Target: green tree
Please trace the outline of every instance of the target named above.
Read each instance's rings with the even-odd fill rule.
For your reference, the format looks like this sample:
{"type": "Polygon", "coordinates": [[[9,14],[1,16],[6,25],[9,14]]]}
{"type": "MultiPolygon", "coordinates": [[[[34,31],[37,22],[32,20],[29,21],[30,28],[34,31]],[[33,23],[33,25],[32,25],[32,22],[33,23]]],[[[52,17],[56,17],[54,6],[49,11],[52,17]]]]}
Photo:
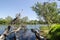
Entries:
{"type": "Polygon", "coordinates": [[[7,16],[5,19],[8,25],[12,20],[12,17],[11,16],[7,16]]]}
{"type": "Polygon", "coordinates": [[[0,19],[0,24],[7,24],[7,21],[5,19],[1,18],[0,19]]]}
{"type": "Polygon", "coordinates": [[[36,20],[31,20],[30,19],[29,24],[33,24],[34,25],[38,24],[38,21],[36,20]]]}
{"type": "Polygon", "coordinates": [[[27,24],[28,20],[28,17],[26,16],[21,19],[21,23],[23,23],[27,24]]]}
{"type": "Polygon", "coordinates": [[[43,17],[45,21],[46,22],[50,25],[52,22],[53,24],[53,20],[54,22],[57,16],[58,16],[58,12],[56,11],[58,11],[56,2],[51,3],[45,2],[43,4],[36,2],[38,3],[33,6],[32,7],[33,11],[35,11],[39,18],[40,20],[40,17],[43,17]]]}

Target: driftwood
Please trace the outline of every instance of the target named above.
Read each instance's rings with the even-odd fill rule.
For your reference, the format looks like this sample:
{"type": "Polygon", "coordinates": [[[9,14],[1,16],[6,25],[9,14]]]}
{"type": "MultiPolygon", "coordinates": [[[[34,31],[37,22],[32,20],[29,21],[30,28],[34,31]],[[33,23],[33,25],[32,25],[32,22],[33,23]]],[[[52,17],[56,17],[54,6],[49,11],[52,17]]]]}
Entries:
{"type": "Polygon", "coordinates": [[[36,39],[37,40],[47,40],[45,39],[44,38],[44,37],[40,35],[40,33],[33,29],[30,30],[34,33],[35,33],[36,39]]]}
{"type": "MultiPolygon", "coordinates": [[[[13,32],[15,32],[15,33],[21,29],[21,27],[20,27],[16,30],[14,30],[10,32],[9,31],[11,27],[12,26],[8,26],[7,30],[5,30],[5,32],[0,36],[0,40],[4,40],[6,36],[13,32]]],[[[11,25],[14,24],[19,20],[20,15],[19,13],[16,17],[16,18],[13,19],[10,23],[11,25]]]]}
{"type": "MultiPolygon", "coordinates": [[[[26,29],[25,28],[25,26],[21,26],[16,30],[14,30],[10,32],[9,31],[11,27],[12,26],[8,26],[7,30],[5,30],[5,32],[0,36],[0,40],[5,40],[6,39],[6,35],[7,36],[11,33],[13,32],[16,33],[22,28],[26,29]]],[[[38,34],[40,33],[38,33],[34,30],[33,29],[31,30],[34,34],[35,33],[36,38],[39,40],[41,40],[41,36],[38,34]]],[[[15,24],[18,20],[20,15],[17,16],[19,17],[17,17],[13,20],[12,20],[10,24],[15,24]]],[[[14,40],[16,40],[15,38],[14,40]]],[[[17,36],[18,36],[18,35],[17,34],[17,36]]]]}
{"type": "Polygon", "coordinates": [[[21,29],[21,27],[20,27],[16,30],[12,30],[14,31],[9,32],[9,30],[5,30],[5,32],[0,36],[0,40],[4,40],[6,37],[7,36],[11,33],[14,32],[15,33],[21,29]]]}
{"type": "MultiPolygon", "coordinates": [[[[11,33],[13,32],[17,33],[21,28],[25,28],[24,27],[20,27],[16,30],[12,30],[14,31],[8,32],[6,29],[5,32],[0,36],[0,40],[5,40],[6,36],[7,36],[11,33]]],[[[39,40],[44,39],[42,36],[40,36],[38,32],[32,29],[30,30],[34,33],[35,33],[36,38],[39,40]]],[[[18,36],[21,34],[17,35],[18,36]]],[[[15,38],[14,40],[16,40],[15,38]]]]}

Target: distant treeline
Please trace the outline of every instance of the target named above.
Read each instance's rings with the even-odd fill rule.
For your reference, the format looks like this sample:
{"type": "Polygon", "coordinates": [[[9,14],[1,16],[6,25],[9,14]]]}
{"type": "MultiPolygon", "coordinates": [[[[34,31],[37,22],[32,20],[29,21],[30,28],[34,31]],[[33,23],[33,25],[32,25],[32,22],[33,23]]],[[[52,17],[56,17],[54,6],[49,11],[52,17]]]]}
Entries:
{"type": "MultiPolygon", "coordinates": [[[[28,17],[22,17],[24,18],[20,18],[18,23],[18,20],[16,24],[21,24],[21,23],[25,24],[48,24],[46,22],[35,20],[28,20],[28,17]],[[19,23],[19,22],[20,22],[20,23],[19,23]]],[[[4,24],[5,25],[10,23],[14,18],[10,17],[12,16],[7,16],[7,17],[3,19],[4,18],[0,18],[0,24],[4,24]]]]}
{"type": "MultiPolygon", "coordinates": [[[[20,23],[17,21],[16,25],[17,24],[21,24],[21,23],[26,24],[33,24],[31,25],[40,24],[48,24],[48,22],[45,22],[41,20],[42,21],[34,20],[28,20],[28,17],[24,17],[18,20],[20,20],[20,23]]],[[[1,18],[0,19],[0,24],[4,24],[5,25],[10,23],[13,19],[11,16],[7,16],[5,19],[1,18]]],[[[60,23],[60,20],[59,22],[56,21],[56,22],[53,23],[60,23]]]]}

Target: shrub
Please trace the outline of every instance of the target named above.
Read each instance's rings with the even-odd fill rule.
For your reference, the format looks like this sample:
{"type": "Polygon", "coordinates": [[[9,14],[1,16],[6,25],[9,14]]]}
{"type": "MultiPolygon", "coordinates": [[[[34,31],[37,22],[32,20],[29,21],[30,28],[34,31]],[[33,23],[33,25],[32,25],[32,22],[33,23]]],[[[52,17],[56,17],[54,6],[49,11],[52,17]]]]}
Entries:
{"type": "Polygon", "coordinates": [[[50,31],[49,29],[49,33],[48,34],[50,35],[48,35],[50,39],[51,40],[60,40],[60,24],[54,24],[56,25],[52,25],[50,31]]]}

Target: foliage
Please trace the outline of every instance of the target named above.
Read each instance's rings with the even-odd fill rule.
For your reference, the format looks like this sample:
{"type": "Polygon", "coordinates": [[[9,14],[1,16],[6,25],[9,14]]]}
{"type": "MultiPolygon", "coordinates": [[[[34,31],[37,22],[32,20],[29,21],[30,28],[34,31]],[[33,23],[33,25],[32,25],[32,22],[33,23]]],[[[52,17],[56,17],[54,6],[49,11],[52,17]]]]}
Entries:
{"type": "Polygon", "coordinates": [[[48,27],[46,26],[42,26],[41,25],[40,30],[48,30],[48,27]]]}
{"type": "Polygon", "coordinates": [[[37,20],[31,20],[27,23],[29,24],[33,24],[34,25],[39,24],[37,20]]]}
{"type": "Polygon", "coordinates": [[[47,35],[51,37],[49,37],[50,39],[51,40],[60,40],[60,24],[54,24],[56,25],[52,25],[50,30],[48,34],[50,35],[47,35]]]}
{"type": "Polygon", "coordinates": [[[28,17],[26,16],[21,19],[21,23],[26,24],[27,24],[28,20],[28,17]]]}
{"type": "Polygon", "coordinates": [[[56,2],[51,2],[53,3],[44,2],[43,4],[36,2],[38,3],[33,6],[32,7],[33,11],[35,11],[38,16],[39,20],[40,20],[42,16],[44,21],[45,20],[46,23],[50,24],[58,21],[59,20],[58,15],[58,10],[56,2]]]}
{"type": "MultiPolygon", "coordinates": [[[[34,21],[34,24],[37,24],[35,23],[39,21],[35,20],[31,20],[30,22],[27,16],[26,16],[22,18],[18,17],[17,20],[13,21],[13,18],[11,16],[7,16],[7,17],[4,18],[6,19],[0,18],[0,24],[10,24],[12,21],[15,22],[15,25],[26,24],[33,24],[34,21]]],[[[16,18],[18,16],[17,14],[16,18]]]]}
{"type": "Polygon", "coordinates": [[[0,24],[5,24],[6,22],[7,21],[3,19],[1,20],[0,18],[0,24]]]}
{"type": "Polygon", "coordinates": [[[0,18],[0,24],[9,24],[12,19],[12,17],[8,16],[4,19],[2,18],[0,18]]]}
{"type": "Polygon", "coordinates": [[[5,19],[8,25],[12,20],[13,18],[11,16],[7,16],[6,18],[5,16],[5,19]]]}

